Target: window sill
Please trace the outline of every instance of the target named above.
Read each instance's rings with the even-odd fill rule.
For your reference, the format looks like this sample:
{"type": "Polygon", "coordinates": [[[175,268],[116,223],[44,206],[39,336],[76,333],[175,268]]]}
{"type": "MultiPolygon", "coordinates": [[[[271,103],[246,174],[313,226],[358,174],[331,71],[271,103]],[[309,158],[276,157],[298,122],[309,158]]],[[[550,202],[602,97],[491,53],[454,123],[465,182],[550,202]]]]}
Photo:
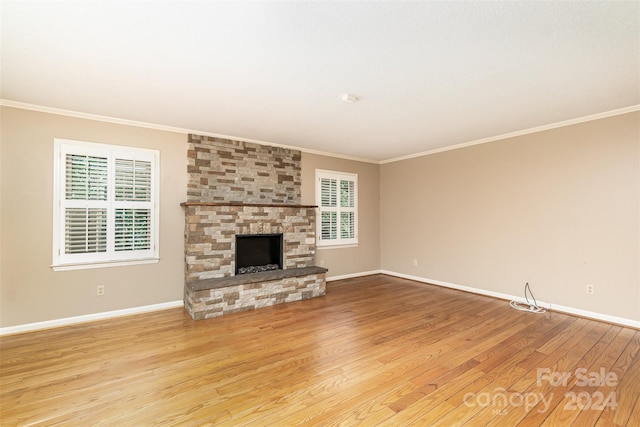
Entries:
{"type": "Polygon", "coordinates": [[[316,250],[337,249],[350,248],[354,248],[359,246],[358,242],[354,244],[352,243],[348,244],[338,244],[324,245],[322,246],[316,245],[316,250]]]}
{"type": "Polygon", "coordinates": [[[99,268],[113,267],[150,264],[155,264],[159,262],[159,258],[149,258],[147,259],[141,259],[125,260],[109,262],[98,262],[86,263],[70,264],[52,265],[51,268],[55,271],[64,271],[99,268]]]}

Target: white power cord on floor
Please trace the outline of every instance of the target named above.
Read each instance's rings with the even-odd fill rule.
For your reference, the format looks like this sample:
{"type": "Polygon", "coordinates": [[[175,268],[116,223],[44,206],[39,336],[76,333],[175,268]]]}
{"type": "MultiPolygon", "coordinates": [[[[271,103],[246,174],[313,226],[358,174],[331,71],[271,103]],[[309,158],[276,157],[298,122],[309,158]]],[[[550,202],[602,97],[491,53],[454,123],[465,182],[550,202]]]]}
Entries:
{"type": "Polygon", "coordinates": [[[510,301],[510,306],[515,309],[522,311],[536,313],[543,313],[547,310],[537,305],[537,302],[529,286],[528,281],[525,285],[525,294],[526,304],[514,300],[510,301]],[[533,305],[529,300],[527,293],[528,292],[533,300],[533,305]]]}

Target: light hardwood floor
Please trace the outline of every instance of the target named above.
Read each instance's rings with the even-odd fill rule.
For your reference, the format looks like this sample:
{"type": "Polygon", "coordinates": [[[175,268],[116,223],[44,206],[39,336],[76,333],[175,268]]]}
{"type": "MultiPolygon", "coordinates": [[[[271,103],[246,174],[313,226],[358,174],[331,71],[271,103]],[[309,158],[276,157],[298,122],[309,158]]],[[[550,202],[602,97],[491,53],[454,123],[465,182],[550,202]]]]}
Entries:
{"type": "Polygon", "coordinates": [[[126,426],[217,425],[277,426],[336,425],[547,426],[640,426],[640,331],[558,313],[532,314],[512,310],[505,301],[379,275],[330,283],[325,297],[195,322],[180,308],[11,336],[0,337],[1,365],[0,417],[2,425],[126,426]]]}

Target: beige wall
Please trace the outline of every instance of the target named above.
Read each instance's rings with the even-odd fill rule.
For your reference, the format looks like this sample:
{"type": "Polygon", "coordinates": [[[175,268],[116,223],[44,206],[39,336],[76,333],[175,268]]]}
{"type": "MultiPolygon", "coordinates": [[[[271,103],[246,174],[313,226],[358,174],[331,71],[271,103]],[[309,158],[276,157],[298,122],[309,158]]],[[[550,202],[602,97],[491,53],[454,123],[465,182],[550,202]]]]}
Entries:
{"type": "MultiPolygon", "coordinates": [[[[1,107],[0,158],[1,163],[0,180],[0,328],[182,300],[184,277],[184,212],[179,204],[186,200],[187,172],[187,135],[6,107],[1,107]],[[50,268],[52,247],[52,204],[53,138],[60,138],[155,149],[161,151],[160,228],[160,260],[159,264],[55,272],[50,268]],[[96,297],[96,285],[105,285],[105,296],[96,297]]],[[[360,202],[360,244],[357,248],[324,249],[317,252],[316,264],[323,262],[330,271],[328,277],[379,270],[379,165],[303,153],[302,158],[302,204],[315,204],[315,169],[319,168],[358,173],[360,202]]]]}
{"type": "Polygon", "coordinates": [[[184,272],[184,212],[178,204],[186,199],[186,135],[11,108],[2,107],[1,126],[1,200],[0,231],[1,239],[0,296],[0,326],[5,327],[181,300],[183,292],[184,272]],[[159,264],[54,272],[50,267],[52,260],[52,204],[53,138],[60,138],[155,149],[160,150],[161,162],[160,230],[160,260],[159,264]],[[105,286],[105,296],[96,297],[96,287],[99,283],[105,286]]]}
{"type": "Polygon", "coordinates": [[[302,153],[302,204],[316,205],[315,194],[315,169],[321,169],[358,174],[358,198],[359,243],[357,247],[334,248],[320,248],[316,250],[316,265],[323,265],[329,269],[328,278],[378,270],[380,269],[379,256],[380,252],[379,231],[379,165],[370,163],[349,160],[306,153],[302,153]]]}
{"type": "MultiPolygon", "coordinates": [[[[317,250],[316,264],[329,268],[329,278],[374,271],[378,269],[513,295],[522,295],[524,282],[529,282],[537,298],[545,302],[640,321],[640,113],[633,113],[505,140],[382,165],[302,153],[302,204],[315,204],[315,172],[316,168],[355,173],[359,176],[359,247],[317,250]],[[585,294],[586,283],[595,285],[596,295],[585,294]]],[[[178,204],[186,199],[187,135],[31,111],[2,107],[0,145],[0,328],[181,300],[184,280],[184,211],[178,204]],[[64,138],[161,150],[160,263],[148,265],[55,272],[51,271],[53,138],[64,138]],[[97,284],[105,284],[106,296],[95,296],[97,284]]]]}
{"type": "Polygon", "coordinates": [[[623,115],[470,147],[381,165],[381,262],[383,270],[522,297],[524,282],[529,282],[537,299],[553,304],[640,321],[640,113],[623,115]],[[595,285],[595,295],[586,295],[586,283],[595,285]],[[418,259],[418,266],[413,266],[412,259],[418,259]]]}

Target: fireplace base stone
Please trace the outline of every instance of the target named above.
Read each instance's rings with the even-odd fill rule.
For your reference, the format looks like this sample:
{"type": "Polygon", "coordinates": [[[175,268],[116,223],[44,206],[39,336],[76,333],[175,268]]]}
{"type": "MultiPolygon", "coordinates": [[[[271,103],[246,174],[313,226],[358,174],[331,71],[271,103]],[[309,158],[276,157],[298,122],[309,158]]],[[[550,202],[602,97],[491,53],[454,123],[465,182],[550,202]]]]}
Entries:
{"type": "Polygon", "coordinates": [[[312,266],[307,267],[240,275],[216,279],[201,280],[185,285],[184,306],[194,320],[200,320],[237,312],[251,310],[283,303],[308,299],[325,295],[326,291],[326,268],[312,266]]]}

